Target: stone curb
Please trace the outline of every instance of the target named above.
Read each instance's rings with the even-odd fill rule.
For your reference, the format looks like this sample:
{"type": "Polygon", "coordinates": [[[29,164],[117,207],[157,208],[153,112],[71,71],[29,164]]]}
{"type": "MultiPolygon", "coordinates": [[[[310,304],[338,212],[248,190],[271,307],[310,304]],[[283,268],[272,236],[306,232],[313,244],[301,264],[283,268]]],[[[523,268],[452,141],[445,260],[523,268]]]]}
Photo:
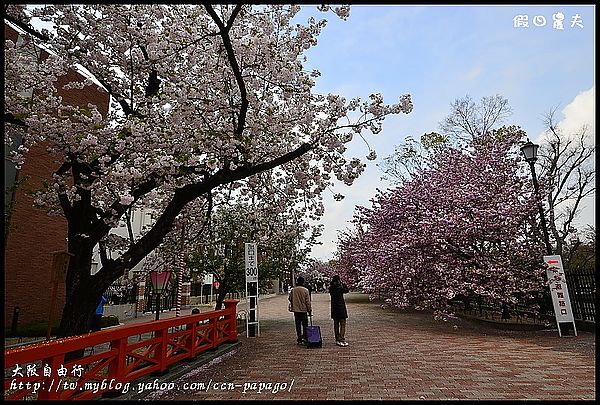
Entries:
{"type": "Polygon", "coordinates": [[[159,380],[159,383],[168,383],[176,380],[187,373],[206,364],[219,357],[234,350],[242,344],[239,339],[236,343],[226,343],[213,350],[208,350],[199,354],[194,360],[183,360],[174,364],[164,375],[148,375],[132,381],[129,392],[125,394],[114,396],[99,397],[94,399],[101,400],[144,400],[154,391],[150,390],[146,390],[140,393],[137,389],[138,384],[151,383],[157,379],[159,380]]]}

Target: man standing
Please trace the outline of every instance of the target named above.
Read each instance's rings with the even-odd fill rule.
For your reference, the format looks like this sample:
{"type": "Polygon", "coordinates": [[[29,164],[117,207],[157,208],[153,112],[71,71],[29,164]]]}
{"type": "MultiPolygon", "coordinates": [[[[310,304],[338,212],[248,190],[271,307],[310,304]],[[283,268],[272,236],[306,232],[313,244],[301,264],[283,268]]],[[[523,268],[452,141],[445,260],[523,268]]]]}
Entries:
{"type": "Polygon", "coordinates": [[[297,342],[300,346],[306,344],[307,340],[306,328],[308,327],[308,316],[312,315],[311,300],[309,290],[304,285],[304,278],[300,275],[296,281],[296,286],[290,292],[288,298],[290,305],[290,311],[294,313],[295,325],[297,337],[297,342]]]}

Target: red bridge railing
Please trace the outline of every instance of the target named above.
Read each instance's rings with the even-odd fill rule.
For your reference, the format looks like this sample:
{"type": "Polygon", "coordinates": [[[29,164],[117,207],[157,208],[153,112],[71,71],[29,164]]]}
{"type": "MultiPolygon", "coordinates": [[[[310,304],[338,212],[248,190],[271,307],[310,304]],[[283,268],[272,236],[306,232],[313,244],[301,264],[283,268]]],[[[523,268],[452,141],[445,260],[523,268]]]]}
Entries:
{"type": "Polygon", "coordinates": [[[132,381],[149,374],[161,374],[166,372],[171,365],[184,359],[193,359],[201,352],[215,348],[223,343],[237,341],[236,307],[239,300],[229,299],[224,301],[225,309],[114,328],[72,337],[5,350],[4,399],[73,400],[90,399],[106,392],[124,393],[132,381]],[[65,354],[80,351],[84,355],[72,360],[65,354]],[[106,348],[94,353],[97,346],[106,348]],[[90,353],[84,353],[91,348],[90,353]]]}

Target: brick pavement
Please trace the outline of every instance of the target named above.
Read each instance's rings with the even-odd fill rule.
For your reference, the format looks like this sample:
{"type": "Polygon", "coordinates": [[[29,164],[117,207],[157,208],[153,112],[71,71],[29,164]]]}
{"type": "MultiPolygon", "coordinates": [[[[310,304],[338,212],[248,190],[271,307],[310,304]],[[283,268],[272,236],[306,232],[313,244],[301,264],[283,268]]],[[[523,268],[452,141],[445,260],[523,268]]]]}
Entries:
{"type": "Polygon", "coordinates": [[[429,314],[381,308],[380,304],[366,300],[363,294],[352,293],[346,295],[349,317],[346,338],[350,345],[346,347],[336,347],[333,337],[333,326],[329,314],[329,294],[313,294],[314,323],[320,325],[324,340],[323,348],[313,349],[297,346],[292,315],[287,310],[286,295],[275,296],[260,303],[261,336],[256,338],[240,337],[241,344],[210,362],[170,379],[168,374],[157,378],[159,382],[171,382],[175,389],[150,391],[143,399],[172,400],[238,399],[413,399],[442,400],[446,399],[563,400],[595,399],[595,334],[581,331],[577,337],[559,337],[556,329],[536,331],[501,331],[459,320],[436,323],[429,314]]]}

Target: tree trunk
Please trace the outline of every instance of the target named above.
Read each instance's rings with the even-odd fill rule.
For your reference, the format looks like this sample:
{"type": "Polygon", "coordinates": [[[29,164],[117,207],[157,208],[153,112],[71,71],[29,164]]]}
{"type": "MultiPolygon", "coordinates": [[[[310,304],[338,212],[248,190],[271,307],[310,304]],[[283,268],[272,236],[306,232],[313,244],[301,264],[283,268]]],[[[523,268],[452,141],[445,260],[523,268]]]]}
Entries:
{"type": "Polygon", "coordinates": [[[92,324],[95,312],[100,298],[95,299],[96,291],[92,290],[80,291],[81,298],[76,300],[75,299],[67,300],[63,311],[58,336],[63,337],[72,336],[87,333],[92,329],[92,324]]]}
{"type": "Polygon", "coordinates": [[[60,325],[57,335],[59,337],[68,337],[88,333],[91,329],[96,309],[104,292],[120,275],[115,268],[103,268],[94,275],[90,275],[91,267],[92,249],[89,244],[69,242],[69,251],[75,254],[70,260],[66,280],[66,298],[62,313],[60,325]]]}
{"type": "Polygon", "coordinates": [[[463,300],[464,306],[464,311],[470,311],[472,310],[471,301],[470,297],[468,296],[464,296],[463,300]]]}
{"type": "Polygon", "coordinates": [[[215,310],[218,310],[222,308],[223,304],[223,302],[228,292],[226,288],[223,288],[223,286],[219,286],[221,287],[219,290],[217,297],[215,308],[215,310]]]}

